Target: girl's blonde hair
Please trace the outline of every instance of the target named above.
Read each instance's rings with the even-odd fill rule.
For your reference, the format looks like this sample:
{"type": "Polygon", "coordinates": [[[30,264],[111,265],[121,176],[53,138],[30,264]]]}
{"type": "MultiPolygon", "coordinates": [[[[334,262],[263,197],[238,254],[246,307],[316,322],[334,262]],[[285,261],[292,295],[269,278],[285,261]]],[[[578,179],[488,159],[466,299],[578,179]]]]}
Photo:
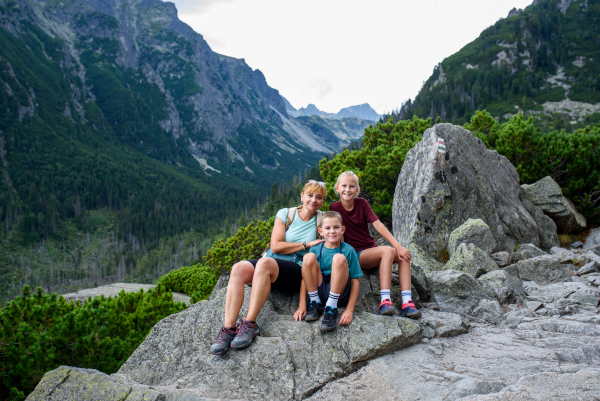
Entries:
{"type": "Polygon", "coordinates": [[[315,182],[316,183],[312,183],[308,182],[303,188],[302,193],[306,194],[309,193],[319,194],[324,198],[326,195],[326,188],[325,186],[315,182]]]}
{"type": "MultiPolygon", "coordinates": [[[[335,184],[336,190],[337,193],[337,187],[341,178],[345,176],[351,176],[355,179],[356,185],[358,189],[357,196],[360,192],[359,178],[358,177],[354,172],[350,171],[344,171],[346,172],[342,172],[338,177],[335,184]]],[[[338,191],[338,195],[339,197],[339,193],[338,191]]]]}

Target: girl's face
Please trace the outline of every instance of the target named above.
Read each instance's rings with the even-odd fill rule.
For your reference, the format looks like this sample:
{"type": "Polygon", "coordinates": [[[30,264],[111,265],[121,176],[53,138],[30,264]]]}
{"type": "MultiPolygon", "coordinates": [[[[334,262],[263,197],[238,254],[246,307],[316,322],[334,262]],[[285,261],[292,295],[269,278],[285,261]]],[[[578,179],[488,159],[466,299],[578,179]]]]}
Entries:
{"type": "Polygon", "coordinates": [[[301,194],[301,199],[304,209],[310,211],[315,212],[322,207],[324,200],[323,194],[318,193],[308,192],[301,194]]]}
{"type": "Polygon", "coordinates": [[[340,198],[347,201],[351,200],[358,194],[359,190],[357,183],[354,177],[350,176],[343,176],[339,181],[335,188],[338,193],[340,194],[340,198]]]}

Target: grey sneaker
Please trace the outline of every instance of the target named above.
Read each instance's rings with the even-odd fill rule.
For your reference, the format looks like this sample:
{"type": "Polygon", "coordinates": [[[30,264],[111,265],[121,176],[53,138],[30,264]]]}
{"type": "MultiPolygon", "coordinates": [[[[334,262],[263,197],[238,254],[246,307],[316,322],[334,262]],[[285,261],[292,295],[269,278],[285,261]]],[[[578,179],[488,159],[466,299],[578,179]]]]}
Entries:
{"type": "Polygon", "coordinates": [[[231,348],[238,349],[244,348],[250,345],[255,336],[259,334],[260,330],[258,325],[248,320],[242,320],[238,329],[237,333],[235,337],[231,343],[231,348]]]}
{"type": "Polygon", "coordinates": [[[320,328],[323,331],[330,331],[336,329],[337,326],[338,308],[333,308],[330,306],[326,306],[324,310],[324,316],[320,328]]]}
{"type": "Polygon", "coordinates": [[[318,320],[323,313],[324,309],[321,303],[315,301],[311,301],[309,304],[305,319],[307,322],[310,321],[314,321],[318,320]]]}
{"type": "Polygon", "coordinates": [[[213,355],[217,355],[221,356],[227,353],[228,350],[232,341],[235,337],[238,331],[228,327],[222,327],[216,342],[210,347],[209,353],[213,355]]]}

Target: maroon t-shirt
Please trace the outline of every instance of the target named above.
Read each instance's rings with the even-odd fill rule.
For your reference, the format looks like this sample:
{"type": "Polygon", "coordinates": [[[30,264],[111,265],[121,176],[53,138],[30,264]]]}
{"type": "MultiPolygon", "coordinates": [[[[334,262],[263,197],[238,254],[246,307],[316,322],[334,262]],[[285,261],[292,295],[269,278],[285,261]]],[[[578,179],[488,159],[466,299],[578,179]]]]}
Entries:
{"type": "Polygon", "coordinates": [[[350,212],[345,209],[340,201],[333,203],[329,206],[329,210],[338,212],[342,217],[342,222],[346,229],[344,236],[344,241],[350,244],[357,252],[377,246],[374,241],[369,231],[367,223],[373,223],[379,219],[375,214],[366,200],[362,198],[354,198],[354,208],[350,212]]]}

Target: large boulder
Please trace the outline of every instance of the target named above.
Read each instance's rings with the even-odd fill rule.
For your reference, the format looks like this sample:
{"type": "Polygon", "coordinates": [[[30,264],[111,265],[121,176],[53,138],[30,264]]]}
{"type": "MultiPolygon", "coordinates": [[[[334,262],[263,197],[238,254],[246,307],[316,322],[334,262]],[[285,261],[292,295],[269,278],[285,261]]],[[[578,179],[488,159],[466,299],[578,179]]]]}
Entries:
{"type": "Polygon", "coordinates": [[[451,258],[444,267],[445,270],[458,270],[466,272],[476,278],[484,274],[498,269],[497,265],[491,257],[483,250],[472,244],[461,243],[451,258]]]}
{"type": "MultiPolygon", "coordinates": [[[[515,169],[505,157],[487,149],[482,141],[464,128],[450,124],[438,124],[424,132],[422,139],[408,152],[396,187],[393,204],[393,231],[399,242],[408,248],[413,242],[431,255],[441,255],[445,252],[450,233],[470,218],[480,219],[488,225],[496,242],[495,251],[513,251],[516,244],[529,243],[540,246],[540,235],[544,232],[522,202],[526,200],[524,191],[519,184],[519,178],[515,169]]],[[[527,204],[530,210],[538,209],[533,205],[527,204]]]]}
{"type": "Polygon", "coordinates": [[[527,295],[520,280],[510,274],[505,270],[495,270],[479,277],[478,282],[486,289],[495,295],[497,300],[502,304],[517,303],[521,303],[526,296],[527,295]]]}
{"type": "Polygon", "coordinates": [[[483,250],[488,254],[496,247],[496,243],[489,227],[482,219],[469,219],[450,234],[447,247],[448,252],[451,258],[452,257],[461,243],[467,244],[471,243],[483,250]]]}
{"type": "Polygon", "coordinates": [[[435,272],[427,276],[432,292],[432,297],[439,306],[440,311],[455,313],[464,316],[470,315],[479,305],[480,301],[484,299],[496,302],[493,295],[481,286],[475,278],[464,272],[456,270],[446,270],[439,272],[435,272]]]}
{"type": "MultiPolygon", "coordinates": [[[[600,237],[600,228],[596,228],[592,230],[591,230],[585,240],[583,247],[584,250],[598,249],[600,250],[600,237]]],[[[600,252],[597,253],[600,254],[600,252]]]]}
{"type": "MultiPolygon", "coordinates": [[[[356,312],[351,325],[342,327],[330,333],[321,333],[318,323],[295,322],[289,313],[297,296],[289,296],[273,293],[257,318],[261,333],[249,348],[242,350],[230,350],[225,357],[209,356],[208,349],[217,337],[224,315],[226,289],[222,288],[212,295],[209,300],[199,302],[186,310],[168,317],[156,324],[146,338],[120,369],[118,373],[128,382],[144,386],[141,390],[153,390],[175,399],[198,399],[207,398],[230,399],[303,399],[329,381],[354,369],[355,364],[421,342],[423,328],[417,321],[393,316],[380,316],[365,312],[356,312]],[[281,315],[278,310],[287,312],[281,315]]],[[[113,376],[100,378],[105,392],[128,391],[126,384],[116,383],[113,376]]],[[[94,386],[87,385],[88,379],[73,379],[72,388],[87,386],[90,391],[96,391],[94,386]]],[[[246,313],[251,289],[246,287],[242,316],[246,313]]],[[[153,392],[146,397],[152,400],[153,392]]],[[[51,397],[42,399],[61,399],[51,397]]]]}
{"type": "Polygon", "coordinates": [[[577,233],[585,229],[587,225],[584,217],[576,211],[574,204],[564,196],[560,187],[551,177],[548,176],[530,185],[522,185],[526,193],[527,199],[553,219],[560,233],[577,233]]]}

